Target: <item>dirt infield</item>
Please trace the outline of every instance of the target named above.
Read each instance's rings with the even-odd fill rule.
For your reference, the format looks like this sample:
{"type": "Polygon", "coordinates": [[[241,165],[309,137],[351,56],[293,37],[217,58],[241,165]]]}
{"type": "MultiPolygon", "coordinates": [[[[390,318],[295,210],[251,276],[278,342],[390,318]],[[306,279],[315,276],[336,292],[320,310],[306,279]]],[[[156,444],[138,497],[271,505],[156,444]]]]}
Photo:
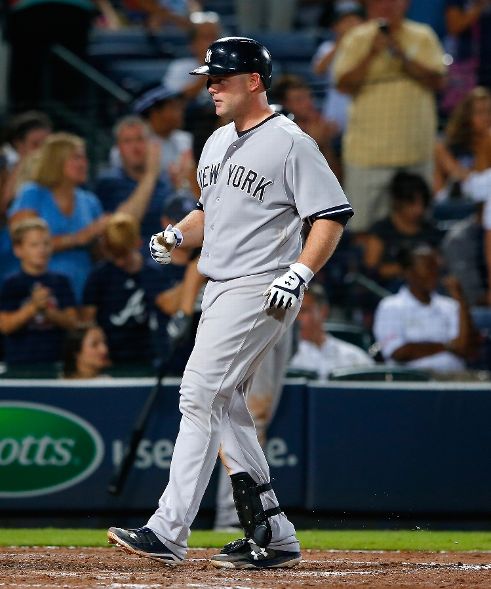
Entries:
{"type": "Polygon", "coordinates": [[[214,550],[191,550],[187,561],[182,566],[170,567],[148,559],[129,556],[115,548],[0,548],[0,589],[91,588],[130,589],[255,589],[300,589],[370,587],[379,589],[410,588],[487,588],[491,587],[491,553],[485,553],[346,552],[309,550],[303,552],[304,561],[297,568],[272,571],[231,571],[214,569],[206,559],[214,550]]]}

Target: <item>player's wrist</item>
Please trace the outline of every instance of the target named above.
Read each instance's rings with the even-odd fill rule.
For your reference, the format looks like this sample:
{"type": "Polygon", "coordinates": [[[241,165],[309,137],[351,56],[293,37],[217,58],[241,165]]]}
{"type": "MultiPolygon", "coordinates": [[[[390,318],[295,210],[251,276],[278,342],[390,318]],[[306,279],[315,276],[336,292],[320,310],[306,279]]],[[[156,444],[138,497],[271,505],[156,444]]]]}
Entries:
{"type": "Polygon", "coordinates": [[[304,264],[299,262],[297,262],[290,265],[290,269],[302,279],[307,286],[310,281],[314,276],[314,272],[310,268],[304,264]]]}

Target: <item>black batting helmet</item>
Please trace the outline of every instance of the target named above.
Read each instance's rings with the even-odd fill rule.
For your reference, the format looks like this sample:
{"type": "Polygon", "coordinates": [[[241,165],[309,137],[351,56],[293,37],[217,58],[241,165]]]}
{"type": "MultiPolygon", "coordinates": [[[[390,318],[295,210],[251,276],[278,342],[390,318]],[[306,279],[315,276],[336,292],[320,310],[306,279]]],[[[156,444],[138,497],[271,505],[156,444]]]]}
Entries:
{"type": "Polygon", "coordinates": [[[216,41],[210,45],[207,51],[205,59],[205,64],[197,68],[189,73],[199,75],[218,75],[240,73],[250,73],[254,72],[259,74],[266,89],[270,88],[272,77],[272,62],[270,53],[263,45],[252,39],[244,37],[224,37],[216,41]]]}

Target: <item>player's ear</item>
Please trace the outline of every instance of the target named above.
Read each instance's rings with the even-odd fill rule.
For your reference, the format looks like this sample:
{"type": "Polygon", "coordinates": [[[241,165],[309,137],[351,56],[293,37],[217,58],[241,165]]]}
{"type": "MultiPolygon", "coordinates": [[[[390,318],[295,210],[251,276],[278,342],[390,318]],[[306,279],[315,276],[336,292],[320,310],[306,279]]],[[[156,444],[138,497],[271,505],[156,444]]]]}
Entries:
{"type": "Polygon", "coordinates": [[[262,84],[262,81],[260,77],[259,73],[251,73],[250,75],[250,79],[249,83],[251,91],[263,90],[262,84]]]}

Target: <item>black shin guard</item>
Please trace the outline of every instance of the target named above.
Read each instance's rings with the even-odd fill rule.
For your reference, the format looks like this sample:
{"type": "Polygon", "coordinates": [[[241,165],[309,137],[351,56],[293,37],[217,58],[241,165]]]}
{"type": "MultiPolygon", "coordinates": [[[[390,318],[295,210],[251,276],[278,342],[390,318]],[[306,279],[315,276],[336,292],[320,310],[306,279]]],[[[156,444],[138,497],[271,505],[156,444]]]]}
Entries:
{"type": "Polygon", "coordinates": [[[248,539],[252,539],[257,545],[264,548],[271,542],[272,534],[269,518],[280,513],[282,513],[279,506],[268,510],[264,510],[260,497],[261,493],[271,490],[272,488],[271,483],[259,484],[255,483],[251,476],[247,473],[239,473],[231,475],[234,501],[240,522],[248,539]]]}

